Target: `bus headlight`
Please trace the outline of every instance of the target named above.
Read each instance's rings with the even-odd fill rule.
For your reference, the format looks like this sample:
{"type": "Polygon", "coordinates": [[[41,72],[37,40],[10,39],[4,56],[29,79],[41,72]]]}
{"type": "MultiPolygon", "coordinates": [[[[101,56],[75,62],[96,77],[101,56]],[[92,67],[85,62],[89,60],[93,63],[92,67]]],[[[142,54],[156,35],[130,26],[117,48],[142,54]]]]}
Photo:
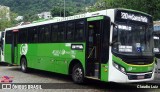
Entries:
{"type": "Polygon", "coordinates": [[[120,71],[125,74],[126,74],[126,72],[125,68],[120,65],[116,63],[113,63],[113,66],[120,71]]]}

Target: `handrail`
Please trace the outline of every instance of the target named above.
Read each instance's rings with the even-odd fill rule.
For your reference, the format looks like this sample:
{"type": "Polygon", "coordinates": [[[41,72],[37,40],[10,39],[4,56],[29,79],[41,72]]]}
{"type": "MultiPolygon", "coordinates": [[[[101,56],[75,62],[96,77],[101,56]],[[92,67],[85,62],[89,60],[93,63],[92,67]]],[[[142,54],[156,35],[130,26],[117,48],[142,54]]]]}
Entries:
{"type": "Polygon", "coordinates": [[[95,49],[95,45],[92,49],[91,53],[89,54],[88,58],[90,58],[92,54],[94,49],[95,49]]]}

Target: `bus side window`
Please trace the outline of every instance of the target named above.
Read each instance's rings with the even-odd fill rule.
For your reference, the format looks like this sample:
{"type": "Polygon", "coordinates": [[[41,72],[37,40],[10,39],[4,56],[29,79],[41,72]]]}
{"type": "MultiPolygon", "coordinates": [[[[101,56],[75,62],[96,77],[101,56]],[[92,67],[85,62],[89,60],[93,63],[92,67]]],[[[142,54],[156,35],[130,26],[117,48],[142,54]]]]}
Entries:
{"type": "Polygon", "coordinates": [[[37,27],[32,27],[34,28],[29,28],[29,32],[28,30],[29,34],[28,32],[29,36],[28,38],[30,39],[28,39],[30,43],[37,43],[38,42],[38,38],[37,27]]]}
{"type": "Polygon", "coordinates": [[[67,30],[67,41],[73,41],[74,37],[74,33],[75,27],[74,26],[74,22],[71,22],[67,23],[67,28],[66,26],[67,30]]]}
{"type": "Polygon", "coordinates": [[[19,43],[27,43],[27,29],[20,29],[19,34],[19,43]]]}
{"type": "Polygon", "coordinates": [[[40,43],[44,42],[44,35],[45,27],[43,26],[39,26],[39,41],[40,43]]]}
{"type": "Polygon", "coordinates": [[[58,41],[60,42],[64,41],[65,35],[65,24],[64,23],[60,23],[58,26],[58,41]]]}
{"type": "Polygon", "coordinates": [[[42,43],[49,42],[50,40],[50,30],[49,25],[44,25],[46,26],[40,26],[39,29],[39,42],[42,43]]]}
{"type": "Polygon", "coordinates": [[[75,38],[75,41],[83,41],[84,40],[84,36],[85,22],[82,20],[78,21],[76,23],[75,38]]]}
{"type": "Polygon", "coordinates": [[[6,44],[11,44],[12,42],[12,32],[10,31],[6,31],[6,44]]]}
{"type": "Polygon", "coordinates": [[[50,38],[51,31],[51,27],[50,29],[51,26],[50,25],[46,25],[45,28],[44,36],[45,42],[50,42],[51,36],[50,38]]]}
{"type": "Polygon", "coordinates": [[[55,24],[53,25],[52,26],[51,39],[52,42],[56,42],[57,41],[58,33],[57,35],[58,30],[58,26],[59,25],[55,24]]]}

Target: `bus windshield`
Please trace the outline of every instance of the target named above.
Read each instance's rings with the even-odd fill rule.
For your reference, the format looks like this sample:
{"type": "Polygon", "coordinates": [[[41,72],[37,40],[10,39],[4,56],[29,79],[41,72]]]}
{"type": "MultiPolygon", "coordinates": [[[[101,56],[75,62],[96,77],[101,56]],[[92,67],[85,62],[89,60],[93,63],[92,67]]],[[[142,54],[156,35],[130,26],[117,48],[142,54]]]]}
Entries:
{"type": "Polygon", "coordinates": [[[115,51],[120,54],[135,55],[151,56],[153,55],[153,51],[152,53],[153,47],[153,43],[152,39],[153,41],[152,34],[152,26],[143,25],[131,24],[118,23],[118,29],[117,36],[118,34],[117,38],[112,38],[117,40],[116,44],[114,44],[113,49],[115,51]]]}

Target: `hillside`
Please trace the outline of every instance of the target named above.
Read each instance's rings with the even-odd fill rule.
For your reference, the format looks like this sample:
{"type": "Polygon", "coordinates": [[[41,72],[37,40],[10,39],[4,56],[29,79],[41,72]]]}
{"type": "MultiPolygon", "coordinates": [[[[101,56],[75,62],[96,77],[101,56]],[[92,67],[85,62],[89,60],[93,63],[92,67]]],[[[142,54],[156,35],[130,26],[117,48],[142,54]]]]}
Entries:
{"type": "MultiPolygon", "coordinates": [[[[0,0],[0,5],[10,6],[9,7],[11,8],[11,12],[12,11],[19,14],[20,15],[32,14],[36,14],[44,11],[49,11],[54,7],[63,7],[63,1],[65,0],[0,0]]],[[[93,5],[94,4],[96,0],[66,0],[66,9],[71,9],[72,12],[76,13],[85,9],[82,9],[89,5],[93,5]]]]}

